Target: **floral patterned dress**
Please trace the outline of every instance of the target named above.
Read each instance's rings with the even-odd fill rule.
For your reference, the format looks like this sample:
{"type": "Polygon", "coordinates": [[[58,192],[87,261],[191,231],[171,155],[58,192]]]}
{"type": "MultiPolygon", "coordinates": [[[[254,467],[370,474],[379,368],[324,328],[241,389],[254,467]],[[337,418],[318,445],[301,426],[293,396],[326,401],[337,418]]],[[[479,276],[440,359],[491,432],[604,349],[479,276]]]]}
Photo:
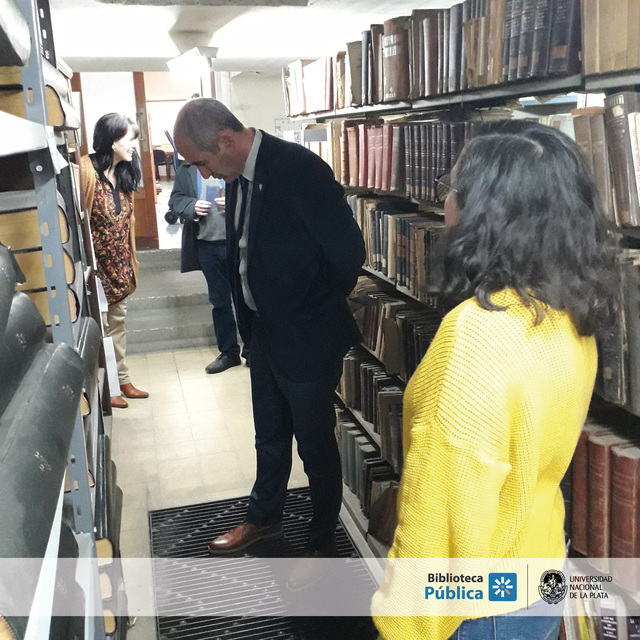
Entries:
{"type": "Polygon", "coordinates": [[[97,265],[97,274],[101,281],[108,303],[113,304],[123,299],[133,291],[135,279],[131,256],[130,235],[133,210],[133,193],[128,195],[112,188],[108,182],[102,180],[96,172],[95,190],[91,211],[91,230],[97,265]]]}

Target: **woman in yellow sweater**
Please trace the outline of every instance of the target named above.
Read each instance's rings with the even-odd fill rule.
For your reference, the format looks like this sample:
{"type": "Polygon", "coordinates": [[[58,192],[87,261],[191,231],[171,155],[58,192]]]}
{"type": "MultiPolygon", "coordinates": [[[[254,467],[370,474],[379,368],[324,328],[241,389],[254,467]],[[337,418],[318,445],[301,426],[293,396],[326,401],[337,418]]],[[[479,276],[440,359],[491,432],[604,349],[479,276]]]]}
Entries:
{"type": "MultiPolygon", "coordinates": [[[[587,412],[597,370],[596,335],[612,324],[619,306],[615,235],[602,214],[592,179],[576,145],[561,132],[539,125],[523,125],[512,133],[500,132],[477,137],[466,146],[452,173],[445,211],[450,228],[445,260],[447,279],[446,294],[459,303],[445,318],[429,350],[406,388],[404,404],[404,470],[399,495],[398,524],[383,584],[374,597],[372,611],[383,640],[538,640],[558,638],[561,608],[556,616],[424,616],[425,584],[417,585],[411,571],[394,565],[395,559],[420,558],[565,558],[563,498],[559,486],[569,464],[587,412]],[[418,587],[424,601],[410,609],[418,587]]],[[[514,602],[512,612],[522,606],[514,602]]]]}

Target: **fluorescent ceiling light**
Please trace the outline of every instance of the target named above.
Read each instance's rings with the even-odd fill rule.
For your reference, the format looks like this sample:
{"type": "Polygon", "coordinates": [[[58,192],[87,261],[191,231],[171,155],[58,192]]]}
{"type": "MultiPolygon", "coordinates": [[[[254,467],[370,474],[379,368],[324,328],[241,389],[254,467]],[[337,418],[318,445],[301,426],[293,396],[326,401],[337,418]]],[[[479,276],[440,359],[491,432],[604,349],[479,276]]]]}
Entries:
{"type": "Polygon", "coordinates": [[[216,57],[218,51],[218,47],[203,47],[199,46],[188,50],[178,56],[167,61],[167,65],[172,72],[208,72],[211,68],[211,60],[216,57]]]}

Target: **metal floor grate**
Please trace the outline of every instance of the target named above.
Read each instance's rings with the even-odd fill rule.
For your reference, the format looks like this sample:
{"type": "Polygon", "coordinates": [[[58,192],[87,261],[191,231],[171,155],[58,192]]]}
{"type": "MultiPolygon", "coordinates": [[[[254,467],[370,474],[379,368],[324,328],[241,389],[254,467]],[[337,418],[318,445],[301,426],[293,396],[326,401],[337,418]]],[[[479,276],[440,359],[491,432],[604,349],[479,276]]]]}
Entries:
{"type": "MultiPolygon", "coordinates": [[[[241,573],[243,560],[225,559],[226,576],[222,576],[195,570],[188,559],[208,558],[207,546],[209,541],[241,523],[246,513],[249,497],[153,511],[149,513],[152,554],[154,558],[185,559],[168,569],[156,570],[154,577],[158,607],[165,612],[170,611],[172,605],[180,606],[182,613],[193,604],[194,616],[159,617],[157,623],[159,640],[375,640],[377,634],[370,618],[278,617],[278,605],[288,594],[265,572],[264,578],[253,570],[248,587],[241,573]],[[205,603],[209,612],[219,606],[220,612],[242,608],[241,600],[251,588],[253,606],[247,616],[197,616],[198,607],[205,603]],[[238,584],[224,601],[216,581],[238,584]]],[[[296,557],[304,548],[312,509],[308,488],[288,490],[283,517],[284,540],[253,545],[250,550],[252,558],[296,557]]],[[[339,523],[336,536],[341,558],[360,557],[345,528],[339,523]]],[[[372,577],[360,568],[362,582],[371,585],[372,577]]]]}

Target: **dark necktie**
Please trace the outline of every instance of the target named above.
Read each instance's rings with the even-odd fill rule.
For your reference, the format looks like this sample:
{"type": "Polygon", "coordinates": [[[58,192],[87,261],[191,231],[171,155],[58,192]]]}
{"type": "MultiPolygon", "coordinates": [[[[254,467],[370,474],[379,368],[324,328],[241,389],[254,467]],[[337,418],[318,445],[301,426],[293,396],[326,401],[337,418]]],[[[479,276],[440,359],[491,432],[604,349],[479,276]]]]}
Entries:
{"type": "Polygon", "coordinates": [[[243,234],[244,230],[245,216],[247,207],[248,193],[248,181],[242,174],[239,178],[240,189],[242,196],[241,206],[240,211],[237,230],[237,240],[239,241],[243,234]]]}

